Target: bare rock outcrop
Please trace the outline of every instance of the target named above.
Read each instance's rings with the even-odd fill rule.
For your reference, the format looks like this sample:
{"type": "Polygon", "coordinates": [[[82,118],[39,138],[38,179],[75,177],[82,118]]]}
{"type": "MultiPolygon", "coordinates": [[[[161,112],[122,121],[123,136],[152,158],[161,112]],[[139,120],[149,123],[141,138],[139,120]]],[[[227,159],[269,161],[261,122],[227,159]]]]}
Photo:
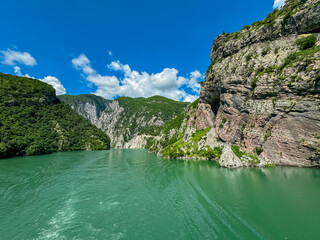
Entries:
{"type": "MultiPolygon", "coordinates": [[[[278,12],[274,11],[263,21],[246,27],[238,33],[221,35],[214,41],[211,54],[212,63],[208,70],[205,83],[202,85],[199,104],[194,117],[194,125],[199,129],[213,127],[217,138],[227,146],[235,145],[240,146],[243,151],[257,155],[262,161],[278,165],[301,166],[307,167],[319,166],[320,162],[320,22],[320,0],[300,1],[290,1],[278,12]],[[303,45],[300,43],[307,43],[309,40],[309,45],[303,45]]],[[[229,147],[225,147],[222,154],[220,164],[227,167],[244,165],[231,154],[229,147]]]]}

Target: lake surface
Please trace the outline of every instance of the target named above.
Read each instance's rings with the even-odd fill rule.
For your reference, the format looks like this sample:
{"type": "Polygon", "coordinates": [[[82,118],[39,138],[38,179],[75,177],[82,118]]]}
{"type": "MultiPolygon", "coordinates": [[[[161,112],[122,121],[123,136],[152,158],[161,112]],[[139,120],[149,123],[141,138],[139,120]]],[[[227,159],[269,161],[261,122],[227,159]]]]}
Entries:
{"type": "Polygon", "coordinates": [[[278,167],[267,169],[240,169],[234,170],[219,168],[216,162],[198,162],[174,160],[165,160],[144,150],[112,150],[108,151],[56,153],[49,155],[6,159],[0,161],[0,239],[155,239],[320,239],[320,169],[304,169],[284,167],[278,167]]]}

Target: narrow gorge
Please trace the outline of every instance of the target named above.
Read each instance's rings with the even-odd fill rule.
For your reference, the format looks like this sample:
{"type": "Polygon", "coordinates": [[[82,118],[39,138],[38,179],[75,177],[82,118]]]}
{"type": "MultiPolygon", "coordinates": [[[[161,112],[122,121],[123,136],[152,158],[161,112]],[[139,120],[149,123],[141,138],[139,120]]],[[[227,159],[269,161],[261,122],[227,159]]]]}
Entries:
{"type": "Polygon", "coordinates": [[[320,162],[320,6],[319,0],[291,0],[280,10],[276,9],[263,20],[246,26],[238,32],[219,35],[214,41],[211,50],[211,64],[208,69],[205,80],[202,84],[200,98],[192,104],[180,103],[157,96],[145,99],[119,98],[113,101],[103,99],[94,95],[68,96],[60,96],[61,100],[71,105],[73,109],[110,135],[112,146],[116,148],[145,148],[169,158],[194,159],[218,159],[220,166],[233,168],[247,166],[264,166],[281,165],[311,167],[319,166],[320,162]]]}

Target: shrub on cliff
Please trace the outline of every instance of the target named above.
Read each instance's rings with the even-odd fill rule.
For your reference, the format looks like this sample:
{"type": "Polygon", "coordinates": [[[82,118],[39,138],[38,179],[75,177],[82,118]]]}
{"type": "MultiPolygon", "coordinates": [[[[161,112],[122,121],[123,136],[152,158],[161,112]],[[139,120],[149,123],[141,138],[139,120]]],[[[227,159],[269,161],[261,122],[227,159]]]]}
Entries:
{"type": "Polygon", "coordinates": [[[299,38],[300,39],[296,40],[296,44],[297,44],[300,50],[304,50],[310,48],[311,48],[315,45],[317,38],[315,34],[310,35],[305,37],[299,38]]]}

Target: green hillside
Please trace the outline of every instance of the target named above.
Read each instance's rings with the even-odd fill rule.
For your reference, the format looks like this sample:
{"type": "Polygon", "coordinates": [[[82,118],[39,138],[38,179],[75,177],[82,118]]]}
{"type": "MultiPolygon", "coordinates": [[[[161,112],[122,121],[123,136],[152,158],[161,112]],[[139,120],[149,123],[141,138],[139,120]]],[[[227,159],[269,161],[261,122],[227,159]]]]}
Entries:
{"type": "Polygon", "coordinates": [[[100,150],[109,148],[110,140],[105,134],[82,117],[77,114],[66,104],[61,102],[56,96],[53,87],[47,84],[37,80],[23,77],[8,75],[0,73],[0,158],[23,155],[32,155],[49,153],[59,151],[92,150],[100,150]]]}
{"type": "Polygon", "coordinates": [[[68,95],[58,96],[59,99],[71,106],[73,110],[106,132],[111,139],[111,145],[114,147],[121,148],[126,147],[125,144],[139,134],[154,135],[162,130],[161,126],[182,114],[189,103],[177,101],[160,96],[154,96],[147,98],[140,97],[136,98],[126,97],[119,97],[114,100],[107,100],[101,97],[91,94],[85,94],[76,96],[68,95]]]}
{"type": "Polygon", "coordinates": [[[155,96],[148,98],[140,98],[120,97],[116,99],[119,102],[120,106],[124,107],[126,111],[125,112],[126,116],[131,116],[135,114],[135,113],[139,114],[143,113],[146,119],[150,119],[153,115],[154,116],[160,115],[162,120],[166,122],[170,120],[175,116],[179,115],[189,103],[177,101],[160,96],[155,96]]]}

